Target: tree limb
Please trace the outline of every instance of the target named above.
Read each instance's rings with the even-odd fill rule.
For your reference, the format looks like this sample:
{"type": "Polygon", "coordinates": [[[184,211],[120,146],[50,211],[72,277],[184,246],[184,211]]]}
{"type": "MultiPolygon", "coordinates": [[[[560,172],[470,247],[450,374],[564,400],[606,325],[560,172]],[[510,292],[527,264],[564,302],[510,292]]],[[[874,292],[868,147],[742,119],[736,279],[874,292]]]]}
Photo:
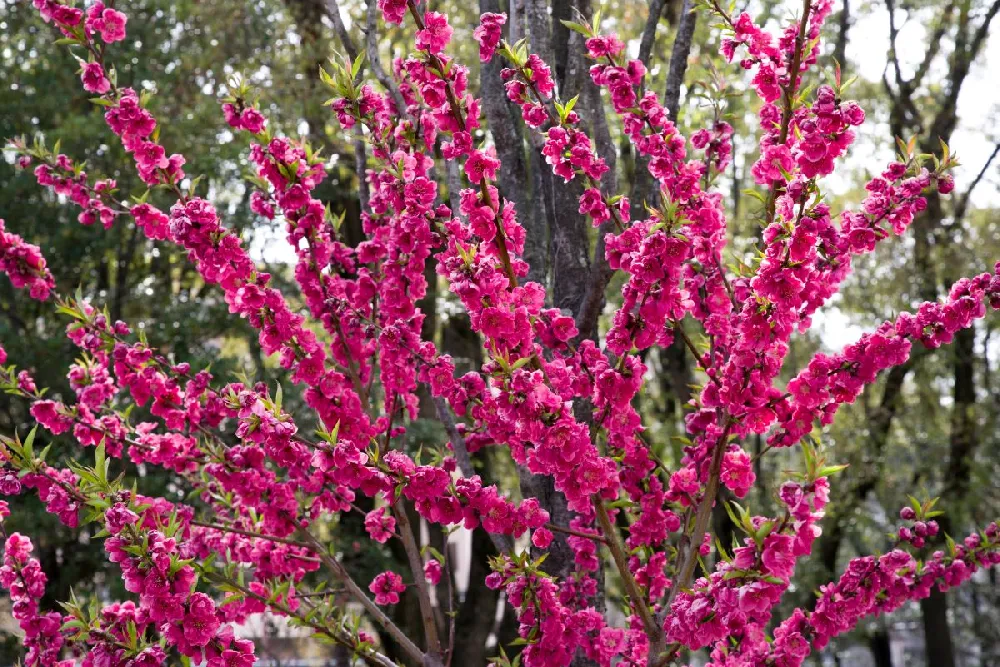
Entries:
{"type": "MultiPolygon", "coordinates": [[[[424,663],[424,653],[382,610],[354,581],[341,563],[328,552],[315,536],[306,531],[306,537],[322,561],[344,585],[348,593],[359,603],[378,625],[386,630],[400,646],[404,652],[420,664],[424,663]]],[[[422,577],[422,567],[420,571],[413,575],[422,577]]]]}
{"type": "Polygon", "coordinates": [[[973,191],[976,189],[985,176],[993,161],[1000,152],[1000,143],[998,143],[987,160],[966,191],[961,197],[956,205],[954,217],[957,221],[963,219],[967,211],[973,191]]]}
{"type": "Polygon", "coordinates": [[[664,7],[666,3],[665,0],[650,0],[649,7],[649,11],[640,42],[638,58],[648,68],[649,60],[651,56],[652,48],[655,42],[655,35],[657,27],[662,16],[664,7]]]}
{"type": "Polygon", "coordinates": [[[347,55],[352,62],[356,60],[360,51],[345,27],[338,2],[338,0],[325,0],[326,13],[333,23],[335,31],[347,55]]]}
{"type": "Polygon", "coordinates": [[[677,34],[672,48],[664,99],[664,103],[671,121],[676,122],[679,115],[680,91],[686,72],[696,25],[697,14],[691,0],[684,0],[678,25],[677,34]]]}
{"type": "Polygon", "coordinates": [[[377,26],[377,9],[376,0],[367,0],[367,8],[365,34],[366,53],[369,66],[376,78],[388,92],[396,105],[398,113],[402,115],[406,115],[406,103],[396,83],[386,72],[382,66],[377,40],[378,35],[377,26]]]}

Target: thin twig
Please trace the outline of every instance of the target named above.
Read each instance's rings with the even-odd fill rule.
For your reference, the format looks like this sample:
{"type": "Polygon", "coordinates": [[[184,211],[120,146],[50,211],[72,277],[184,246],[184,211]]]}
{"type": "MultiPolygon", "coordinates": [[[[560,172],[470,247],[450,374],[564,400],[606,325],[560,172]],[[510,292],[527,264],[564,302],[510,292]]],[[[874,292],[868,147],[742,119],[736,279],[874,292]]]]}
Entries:
{"type": "Polygon", "coordinates": [[[416,590],[429,653],[440,657],[442,653],[441,645],[436,621],[427,583],[423,573],[423,561],[413,528],[410,522],[407,510],[402,499],[398,499],[393,505],[393,510],[397,521],[402,543],[414,578],[414,586],[416,590]]]}
{"type": "Polygon", "coordinates": [[[663,629],[656,623],[645,596],[638,585],[628,565],[628,557],[617,529],[611,520],[603,501],[600,497],[594,496],[594,503],[598,522],[606,538],[606,542],[636,613],[640,618],[651,643],[650,654],[658,653],[665,641],[663,629]]]}
{"type": "Polygon", "coordinates": [[[353,580],[344,566],[329,553],[313,534],[307,531],[305,534],[322,561],[344,585],[347,592],[360,604],[376,623],[387,631],[399,645],[401,650],[420,664],[424,664],[424,653],[374,602],[353,580]]]}

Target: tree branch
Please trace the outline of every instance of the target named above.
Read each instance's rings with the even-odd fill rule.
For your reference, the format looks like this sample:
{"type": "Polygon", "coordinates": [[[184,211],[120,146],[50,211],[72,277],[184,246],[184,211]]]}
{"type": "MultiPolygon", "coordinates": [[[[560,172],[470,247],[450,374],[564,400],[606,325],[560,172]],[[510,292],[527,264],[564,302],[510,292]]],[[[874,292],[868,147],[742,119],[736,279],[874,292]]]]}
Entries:
{"type": "Polygon", "coordinates": [[[394,514],[399,525],[398,530],[414,579],[427,645],[427,654],[422,659],[425,665],[434,664],[427,661],[436,659],[439,664],[442,652],[434,611],[430,599],[430,595],[423,569],[423,561],[413,528],[410,522],[409,516],[403,500],[399,498],[393,505],[394,514]]]}
{"type": "MultiPolygon", "coordinates": [[[[927,42],[928,47],[924,58],[921,62],[910,81],[905,84],[910,91],[914,90],[919,86],[929,70],[933,60],[940,51],[940,47],[945,33],[950,25],[950,19],[955,7],[955,1],[952,0],[946,7],[932,34],[927,42]]],[[[898,68],[898,59],[896,62],[898,68]]]]}
{"type": "Polygon", "coordinates": [[[594,502],[598,521],[618,570],[627,593],[631,599],[632,606],[643,623],[644,629],[650,641],[650,648],[649,653],[651,658],[661,653],[665,646],[665,638],[663,630],[653,617],[646,599],[634,578],[628,566],[628,558],[617,529],[612,522],[604,505],[603,500],[595,495],[594,502]]]}
{"type": "Polygon", "coordinates": [[[671,121],[676,122],[679,115],[680,91],[686,72],[696,25],[697,14],[691,0],[684,0],[678,25],[677,34],[672,48],[664,99],[664,103],[671,121]]]}
{"type": "Polygon", "coordinates": [[[586,290],[575,319],[578,332],[578,340],[592,337],[596,333],[597,323],[604,306],[606,289],[614,273],[608,264],[606,257],[606,235],[611,232],[612,226],[610,222],[605,222],[600,226],[598,239],[595,248],[586,290]]]}
{"type": "MultiPolygon", "coordinates": [[[[387,631],[399,645],[402,650],[419,664],[424,664],[424,653],[368,596],[354,581],[341,563],[334,558],[312,533],[305,531],[308,541],[322,561],[344,585],[348,593],[360,604],[376,623],[387,631]]],[[[420,573],[416,575],[422,577],[422,567],[420,573]]]]}
{"type": "Polygon", "coordinates": [[[342,17],[339,5],[337,0],[325,0],[326,13],[333,23],[335,31],[347,55],[352,62],[356,60],[359,54],[359,50],[347,30],[342,17]]]}
{"type": "MultiPolygon", "coordinates": [[[[271,600],[255,592],[236,581],[228,578],[223,581],[228,585],[239,590],[244,596],[261,602],[267,607],[275,609],[286,615],[297,619],[317,632],[326,635],[336,642],[353,650],[357,648],[357,643],[346,630],[338,629],[332,629],[328,626],[318,623],[312,619],[310,614],[303,615],[293,610],[285,604],[277,601],[271,600]]],[[[396,667],[396,663],[373,649],[367,652],[357,654],[368,664],[377,667],[396,667]]]]}
{"type": "Polygon", "coordinates": [[[1000,143],[998,143],[987,160],[966,191],[961,197],[956,205],[955,210],[954,219],[958,221],[963,219],[967,211],[973,191],[977,188],[985,176],[995,158],[1000,154],[1000,143]]]}
{"type": "Polygon", "coordinates": [[[718,491],[723,456],[727,448],[729,434],[732,423],[728,423],[721,436],[715,445],[708,473],[708,478],[705,491],[696,513],[694,527],[691,534],[691,540],[683,563],[674,581],[665,607],[669,608],[678,593],[690,584],[698,558],[700,541],[707,530],[718,491]]]}
{"type": "Polygon", "coordinates": [[[396,83],[386,72],[382,66],[377,40],[378,35],[377,26],[377,9],[376,0],[367,0],[367,8],[365,32],[365,39],[367,59],[374,75],[391,96],[397,108],[397,112],[402,115],[406,115],[406,103],[396,83]]]}
{"type": "Polygon", "coordinates": [[[655,35],[657,27],[662,16],[664,7],[666,3],[665,0],[650,0],[649,7],[649,11],[640,42],[638,57],[648,69],[648,65],[655,39],[655,35]]]}
{"type": "Polygon", "coordinates": [[[994,2],[990,7],[982,23],[975,33],[969,49],[969,58],[971,62],[977,55],[988,35],[991,23],[1000,11],[1000,0],[994,0],[994,2]]]}

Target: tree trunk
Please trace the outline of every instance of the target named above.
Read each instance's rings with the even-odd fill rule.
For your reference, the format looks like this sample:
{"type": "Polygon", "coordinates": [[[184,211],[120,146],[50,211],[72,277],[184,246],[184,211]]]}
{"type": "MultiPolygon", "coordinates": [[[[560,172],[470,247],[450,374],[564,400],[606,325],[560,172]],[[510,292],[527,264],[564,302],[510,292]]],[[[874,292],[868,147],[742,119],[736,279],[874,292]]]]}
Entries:
{"type": "Polygon", "coordinates": [[[955,667],[955,659],[947,613],[947,598],[945,594],[935,588],[928,597],[920,601],[920,605],[926,645],[926,664],[935,667],[955,667]]]}
{"type": "Polygon", "coordinates": [[[456,616],[455,646],[451,664],[456,666],[483,667],[489,662],[488,658],[499,653],[495,650],[487,650],[487,641],[494,627],[499,593],[486,587],[483,583],[490,570],[488,563],[489,558],[497,555],[497,551],[486,532],[480,527],[473,532],[468,589],[456,616]]]}
{"type": "MultiPolygon", "coordinates": [[[[531,166],[526,156],[524,131],[519,111],[508,101],[500,74],[502,63],[499,57],[481,66],[480,85],[483,107],[501,166],[498,176],[500,195],[514,203],[519,220],[526,230],[525,248],[523,257],[530,267],[529,280],[545,284],[548,248],[544,211],[541,205],[541,193],[531,177],[531,166]]],[[[479,0],[480,12],[500,13],[499,0],[479,0]]]]}
{"type": "Polygon", "coordinates": [[[879,628],[873,633],[869,639],[869,646],[875,666],[876,667],[892,667],[892,658],[890,640],[888,632],[885,628],[879,628]]]}

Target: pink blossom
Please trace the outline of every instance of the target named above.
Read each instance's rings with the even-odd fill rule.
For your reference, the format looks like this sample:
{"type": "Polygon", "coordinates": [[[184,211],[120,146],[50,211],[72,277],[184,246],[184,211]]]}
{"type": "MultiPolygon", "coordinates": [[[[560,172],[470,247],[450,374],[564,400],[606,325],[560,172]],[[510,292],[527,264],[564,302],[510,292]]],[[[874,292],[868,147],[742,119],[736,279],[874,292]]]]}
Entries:
{"type": "Polygon", "coordinates": [[[786,535],[772,534],[765,539],[763,552],[761,558],[764,565],[772,575],[783,579],[789,579],[794,569],[795,559],[791,552],[792,538],[786,535]]]}
{"type": "Polygon", "coordinates": [[[432,559],[424,564],[424,576],[429,583],[436,586],[440,581],[442,574],[442,567],[440,562],[435,559],[432,559]]]}
{"type": "Polygon", "coordinates": [[[395,527],[395,519],[382,507],[368,513],[365,518],[365,527],[370,536],[377,542],[384,543],[394,535],[395,527]]]}
{"type": "Polygon", "coordinates": [[[401,577],[397,574],[391,571],[386,571],[376,576],[368,588],[375,596],[376,603],[382,605],[388,605],[397,604],[400,598],[399,594],[406,590],[401,577]]]}
{"type": "Polygon", "coordinates": [[[480,60],[485,63],[491,60],[496,51],[502,35],[502,26],[507,22],[507,15],[504,13],[483,13],[480,18],[480,23],[473,32],[474,37],[480,45],[480,60]]]}
{"type": "Polygon", "coordinates": [[[85,90],[89,92],[103,95],[110,90],[111,86],[110,82],[105,75],[103,67],[99,63],[93,62],[87,62],[82,65],[81,79],[85,90]]]}
{"type": "Polygon", "coordinates": [[[382,12],[384,20],[389,23],[400,24],[405,16],[407,9],[407,0],[378,0],[378,9],[382,12]]]}
{"type": "Polygon", "coordinates": [[[471,183],[476,184],[480,183],[485,179],[491,181],[496,178],[496,173],[500,166],[500,162],[494,156],[492,149],[490,149],[486,152],[474,150],[465,163],[465,173],[471,183]]]}
{"type": "MultiPolygon", "coordinates": [[[[865,111],[828,85],[802,96],[819,54],[817,45],[831,2],[814,2],[805,26],[793,19],[772,35],[745,13],[729,21],[720,45],[728,60],[739,54],[758,97],[761,142],[752,173],[768,203],[758,260],[749,273],[728,270],[726,201],[713,186],[732,160],[732,126],[711,117],[686,140],[648,83],[646,68],[615,35],[589,34],[590,79],[606,93],[621,135],[652,177],[660,206],[632,219],[630,201],[608,190],[608,166],[581,119],[557,90],[551,68],[538,54],[520,51],[500,74],[506,95],[541,141],[541,154],[553,175],[579,184],[575,209],[601,228],[608,271],[621,287],[603,340],[531,279],[524,253],[528,232],[497,179],[503,173],[494,148],[475,149],[484,115],[468,70],[445,54],[453,32],[446,17],[400,0],[378,0],[383,19],[397,24],[413,13],[416,48],[391,63],[398,96],[338,69],[331,109],[340,124],[369,142],[361,242],[348,244],[335,216],[315,194],[328,170],[307,144],[278,133],[240,85],[220,110],[229,128],[246,134],[254,177],[249,206],[256,215],[278,220],[295,257],[289,273],[299,296],[290,304],[209,201],[188,193],[162,212],[144,200],[122,204],[113,181],[92,179],[68,157],[14,145],[19,168],[33,167],[37,182],[80,209],[80,223],[108,227],[127,212],[147,237],[176,245],[230,310],[257,332],[259,348],[285,370],[320,430],[304,429],[270,385],[223,381],[149,346],[94,305],[73,303],[68,337],[83,353],[67,374],[72,395],[49,401],[28,370],[7,371],[6,387],[26,401],[39,424],[132,464],[163,467],[194,485],[202,507],[227,525],[217,529],[194,520],[194,507],[123,490],[95,493],[85,475],[10,456],[0,473],[2,493],[35,492],[48,511],[74,527],[84,506],[100,508],[108,534],[104,547],[134,601],[107,606],[79,650],[108,665],[132,626],[141,639],[132,660],[143,667],[162,663],[170,650],[213,667],[250,667],[254,647],[234,636],[232,624],[270,608],[292,616],[312,607],[298,589],[320,565],[316,552],[292,537],[369,501],[364,528],[374,542],[407,537],[388,508],[403,500],[426,522],[443,530],[483,528],[502,548],[486,580],[514,609],[526,667],[566,665],[578,654],[599,664],[645,665],[661,639],[707,652],[714,665],[793,665],[866,617],[964,580],[997,559],[1000,534],[995,525],[919,562],[905,549],[922,547],[941,528],[907,512],[896,551],[852,561],[843,580],[824,586],[814,612],[795,611],[775,627],[771,619],[799,560],[812,550],[831,493],[813,467],[780,487],[778,517],[745,514],[747,536],[709,570],[687,577],[680,561],[711,555],[711,534],[683,518],[704,516],[719,482],[742,499],[754,483],[753,460],[740,444],[753,432],[775,447],[793,446],[891,367],[907,361],[914,340],[933,349],[1000,306],[1000,268],[956,282],[945,300],[918,305],[837,352],[817,354],[783,382],[791,340],[846,280],[853,257],[904,231],[926,205],[925,190],[951,191],[948,164],[892,163],[868,183],[863,202],[836,221],[815,190],[849,150],[865,111]],[[685,411],[685,446],[670,470],[649,450],[637,404],[650,373],[639,351],[685,342],[703,378],[685,411]],[[430,279],[445,284],[481,345],[485,362],[470,369],[423,338],[430,279]],[[469,472],[467,453],[501,446],[522,470],[549,481],[568,510],[552,519],[537,497],[517,497],[469,472]],[[611,627],[594,606],[605,549],[622,543],[626,551],[619,576],[632,579],[623,627],[611,627]],[[212,555],[241,572],[247,591],[211,598],[212,579],[195,572],[212,555]],[[410,448],[429,394],[449,433],[446,447],[410,448]],[[566,577],[540,576],[532,559],[521,557],[527,532],[534,550],[569,549],[573,567],[566,577]],[[438,153],[467,176],[471,187],[457,192],[436,183],[438,153]],[[126,400],[149,410],[138,425],[115,410],[126,400]],[[603,533],[606,517],[622,537],[603,533]]],[[[159,123],[136,90],[122,88],[106,100],[105,120],[147,185],[176,192],[187,162],[160,140],[159,123]]],[[[110,94],[102,44],[124,39],[125,16],[97,1],[85,13],[49,0],[34,0],[41,14],[100,57],[81,72],[85,90],[110,94]]],[[[59,615],[37,611],[44,585],[22,540],[13,540],[0,580],[10,588],[38,651],[61,643],[59,615]]],[[[42,252],[0,226],[0,271],[41,300],[55,287],[42,252]]],[[[474,32],[483,62],[497,54],[506,16],[487,13],[474,32]]],[[[401,575],[383,571],[368,586],[377,605],[398,604],[405,589],[401,575]]],[[[413,576],[438,584],[444,567],[434,558],[413,576]]]]}
{"type": "Polygon", "coordinates": [[[424,28],[417,31],[416,40],[416,47],[429,53],[437,55],[442,53],[450,41],[453,30],[449,24],[446,16],[438,12],[425,12],[424,17],[424,28]]]}

